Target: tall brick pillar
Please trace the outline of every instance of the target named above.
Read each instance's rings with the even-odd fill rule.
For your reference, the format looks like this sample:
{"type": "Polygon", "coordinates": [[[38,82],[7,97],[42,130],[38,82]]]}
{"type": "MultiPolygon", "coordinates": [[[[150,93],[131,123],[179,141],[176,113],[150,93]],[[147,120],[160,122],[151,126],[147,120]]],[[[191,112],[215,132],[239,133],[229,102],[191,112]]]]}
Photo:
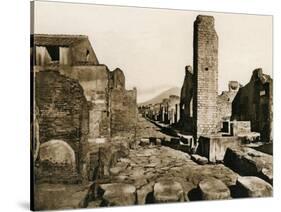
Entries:
{"type": "Polygon", "coordinates": [[[210,16],[206,16],[198,15],[194,24],[194,38],[193,45],[194,51],[193,55],[194,77],[194,86],[195,88],[193,92],[194,98],[193,104],[194,124],[194,137],[198,140],[201,135],[208,135],[213,134],[217,132],[217,105],[218,83],[218,37],[216,32],[214,28],[214,17],[210,16]]]}

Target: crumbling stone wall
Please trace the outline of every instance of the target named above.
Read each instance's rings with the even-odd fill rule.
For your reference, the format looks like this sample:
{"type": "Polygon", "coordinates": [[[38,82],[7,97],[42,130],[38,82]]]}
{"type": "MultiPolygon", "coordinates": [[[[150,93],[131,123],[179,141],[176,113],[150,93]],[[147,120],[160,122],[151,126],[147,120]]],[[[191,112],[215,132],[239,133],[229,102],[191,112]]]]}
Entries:
{"type": "Polygon", "coordinates": [[[218,111],[217,118],[218,116],[219,127],[218,125],[219,131],[222,127],[222,122],[225,121],[230,121],[230,120],[232,113],[232,103],[239,89],[240,84],[236,81],[230,81],[229,84],[229,90],[227,91],[223,91],[221,95],[218,96],[217,101],[218,111]]]}
{"type": "Polygon", "coordinates": [[[77,79],[83,88],[86,97],[89,104],[89,121],[90,129],[88,138],[90,142],[95,140],[96,138],[103,137],[108,138],[110,135],[110,124],[109,101],[109,84],[110,72],[108,68],[104,65],[93,66],[91,65],[85,65],[83,66],[75,66],[68,68],[60,69],[60,72],[66,76],[71,77],[69,78],[77,79]]]}
{"type": "Polygon", "coordinates": [[[164,123],[168,124],[169,122],[169,113],[168,115],[169,107],[169,100],[168,98],[164,98],[161,103],[161,121],[164,123]]]}
{"type": "Polygon", "coordinates": [[[273,113],[272,109],[273,101],[272,103],[273,92],[273,88],[272,84],[273,82],[271,77],[263,73],[261,68],[254,70],[251,78],[250,82],[243,87],[240,88],[233,102],[232,107],[232,120],[243,121],[250,121],[252,130],[261,134],[261,140],[265,142],[273,141],[272,132],[273,113]]]}
{"type": "Polygon", "coordinates": [[[180,128],[187,132],[192,132],[193,128],[193,107],[192,109],[193,101],[193,71],[191,66],[186,66],[185,69],[185,76],[182,88],[181,87],[180,106],[180,128]]]}
{"type": "Polygon", "coordinates": [[[76,160],[76,167],[78,172],[83,172],[83,168],[86,164],[87,146],[87,137],[89,129],[88,120],[88,105],[81,86],[77,81],[62,75],[57,71],[46,71],[36,73],[35,80],[35,99],[39,112],[39,133],[40,143],[42,144],[54,139],[65,141],[74,151],[76,160]]]}
{"type": "Polygon", "coordinates": [[[179,114],[180,114],[179,110],[180,100],[179,96],[175,95],[171,95],[170,94],[169,99],[168,105],[169,103],[168,112],[168,120],[169,124],[174,124],[178,123],[179,119],[179,114]]]}
{"type": "Polygon", "coordinates": [[[119,89],[124,90],[125,88],[125,76],[123,72],[120,68],[117,68],[111,72],[110,75],[111,76],[110,83],[111,89],[119,89]]]}
{"type": "Polygon", "coordinates": [[[217,132],[217,102],[218,80],[218,37],[216,32],[214,28],[214,17],[210,16],[206,16],[198,15],[194,24],[194,80],[194,96],[193,113],[195,118],[194,120],[195,122],[194,127],[195,137],[198,138],[202,135],[207,135],[212,134],[217,132]]]}
{"type": "Polygon", "coordinates": [[[99,63],[95,53],[91,45],[91,44],[87,38],[80,42],[75,45],[73,45],[71,49],[72,61],[73,65],[76,65],[84,63],[90,63],[93,65],[98,65],[99,63]]]}
{"type": "Polygon", "coordinates": [[[136,122],[137,114],[136,89],[130,90],[125,90],[125,77],[121,69],[116,69],[111,73],[110,84],[111,84],[110,91],[110,101],[111,119],[110,124],[111,122],[111,135],[114,136],[119,135],[125,132],[134,132],[136,122]]]}

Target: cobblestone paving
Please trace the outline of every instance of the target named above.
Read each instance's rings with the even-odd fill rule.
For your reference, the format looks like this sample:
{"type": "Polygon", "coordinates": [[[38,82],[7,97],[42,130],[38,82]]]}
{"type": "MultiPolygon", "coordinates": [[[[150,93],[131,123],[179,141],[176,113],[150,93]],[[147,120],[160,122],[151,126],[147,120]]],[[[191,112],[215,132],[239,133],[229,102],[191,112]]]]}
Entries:
{"type": "MultiPolygon", "coordinates": [[[[193,198],[192,191],[197,189],[199,183],[203,180],[214,178],[220,180],[225,185],[229,187],[234,186],[239,175],[222,164],[213,164],[199,165],[192,160],[189,154],[165,146],[149,144],[151,145],[140,146],[138,145],[129,151],[129,155],[125,158],[120,158],[114,166],[109,169],[110,178],[105,181],[101,180],[97,186],[97,190],[104,190],[100,193],[111,193],[105,197],[101,195],[95,197],[94,201],[89,203],[89,207],[100,206],[136,204],[142,204],[162,202],[171,202],[188,201],[193,198]],[[131,198],[132,202],[128,203],[128,199],[124,200],[120,196],[130,196],[131,194],[124,192],[130,190],[132,193],[132,185],[135,189],[135,199],[131,198]],[[102,186],[107,184],[111,186],[102,186]]],[[[161,132],[155,125],[142,118],[139,118],[138,134],[137,138],[160,137],[169,137],[161,132]]]]}

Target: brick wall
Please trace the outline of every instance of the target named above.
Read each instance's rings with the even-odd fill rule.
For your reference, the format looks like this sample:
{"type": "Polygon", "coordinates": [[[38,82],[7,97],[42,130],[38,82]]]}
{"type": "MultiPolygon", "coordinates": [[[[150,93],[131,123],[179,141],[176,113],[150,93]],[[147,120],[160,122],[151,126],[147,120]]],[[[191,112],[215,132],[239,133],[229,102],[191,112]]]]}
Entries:
{"type": "Polygon", "coordinates": [[[90,105],[89,118],[90,131],[88,137],[90,141],[94,140],[100,137],[109,137],[110,133],[110,129],[109,98],[109,86],[110,72],[108,68],[104,65],[99,65],[95,66],[89,65],[82,66],[74,66],[70,68],[65,68],[60,70],[62,74],[71,78],[77,79],[83,88],[86,97],[90,105]]]}
{"type": "Polygon", "coordinates": [[[57,71],[45,71],[36,73],[35,80],[35,99],[39,112],[39,131],[40,143],[43,143],[53,139],[59,139],[68,143],[75,153],[76,162],[76,166],[79,171],[85,162],[87,149],[87,135],[89,130],[88,119],[88,105],[81,86],[77,81],[64,76],[57,71]]]}
{"type": "Polygon", "coordinates": [[[194,126],[195,137],[198,138],[202,135],[207,135],[212,134],[217,132],[217,101],[218,79],[218,37],[216,32],[214,28],[214,18],[211,16],[203,16],[199,15],[194,23],[194,75],[195,79],[194,84],[195,87],[194,92],[194,96],[193,113],[195,118],[194,121],[195,121],[194,126]]]}

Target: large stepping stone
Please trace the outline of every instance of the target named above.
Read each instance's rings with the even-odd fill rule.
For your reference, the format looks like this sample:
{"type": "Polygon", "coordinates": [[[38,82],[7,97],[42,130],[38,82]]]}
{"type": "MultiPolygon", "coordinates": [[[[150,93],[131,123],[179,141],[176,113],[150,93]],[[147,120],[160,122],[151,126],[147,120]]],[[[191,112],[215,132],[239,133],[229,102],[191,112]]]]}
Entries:
{"type": "Polygon", "coordinates": [[[178,202],[183,202],[184,200],[184,192],[182,187],[180,183],[170,180],[160,180],[162,181],[158,181],[154,186],[154,201],[157,203],[178,202]]]}
{"type": "Polygon", "coordinates": [[[98,194],[102,199],[102,206],[119,206],[134,205],[136,202],[136,190],[135,186],[129,184],[119,183],[111,183],[109,184],[103,184],[99,185],[98,194]]]}
{"type": "Polygon", "coordinates": [[[56,184],[42,183],[44,184],[35,185],[34,192],[35,192],[34,196],[35,200],[34,203],[35,203],[34,207],[36,211],[43,210],[57,210],[68,209],[81,208],[86,207],[89,191],[89,185],[85,185],[77,184],[73,185],[61,184],[56,184]]]}
{"type": "Polygon", "coordinates": [[[201,165],[204,165],[208,163],[208,159],[207,158],[196,154],[192,154],[191,157],[192,160],[201,165]]]}
{"type": "MultiPolygon", "coordinates": [[[[139,189],[137,191],[137,204],[139,205],[143,205],[148,203],[152,203],[148,200],[148,195],[152,193],[153,192],[153,188],[154,184],[152,181],[151,183],[149,183],[143,186],[139,189]]],[[[151,201],[153,201],[152,199],[151,201]]]]}
{"type": "Polygon", "coordinates": [[[265,168],[261,168],[263,169],[259,172],[259,177],[263,179],[272,185],[273,185],[273,173],[272,169],[265,168]]]}
{"type": "Polygon", "coordinates": [[[249,176],[245,177],[239,177],[237,180],[237,190],[240,190],[244,197],[267,197],[272,196],[272,186],[268,183],[261,179],[257,177],[249,176]]]}
{"type": "Polygon", "coordinates": [[[201,198],[204,200],[216,200],[225,199],[229,199],[231,198],[230,193],[230,191],[226,185],[220,180],[213,178],[208,178],[201,181],[198,186],[201,194],[201,198]]]}
{"type": "Polygon", "coordinates": [[[251,148],[245,147],[242,147],[238,148],[228,148],[225,155],[224,160],[224,164],[229,167],[233,170],[241,175],[246,176],[255,176],[260,177],[267,181],[267,182],[272,183],[273,179],[272,173],[273,163],[273,158],[272,156],[253,149],[251,148]]]}

